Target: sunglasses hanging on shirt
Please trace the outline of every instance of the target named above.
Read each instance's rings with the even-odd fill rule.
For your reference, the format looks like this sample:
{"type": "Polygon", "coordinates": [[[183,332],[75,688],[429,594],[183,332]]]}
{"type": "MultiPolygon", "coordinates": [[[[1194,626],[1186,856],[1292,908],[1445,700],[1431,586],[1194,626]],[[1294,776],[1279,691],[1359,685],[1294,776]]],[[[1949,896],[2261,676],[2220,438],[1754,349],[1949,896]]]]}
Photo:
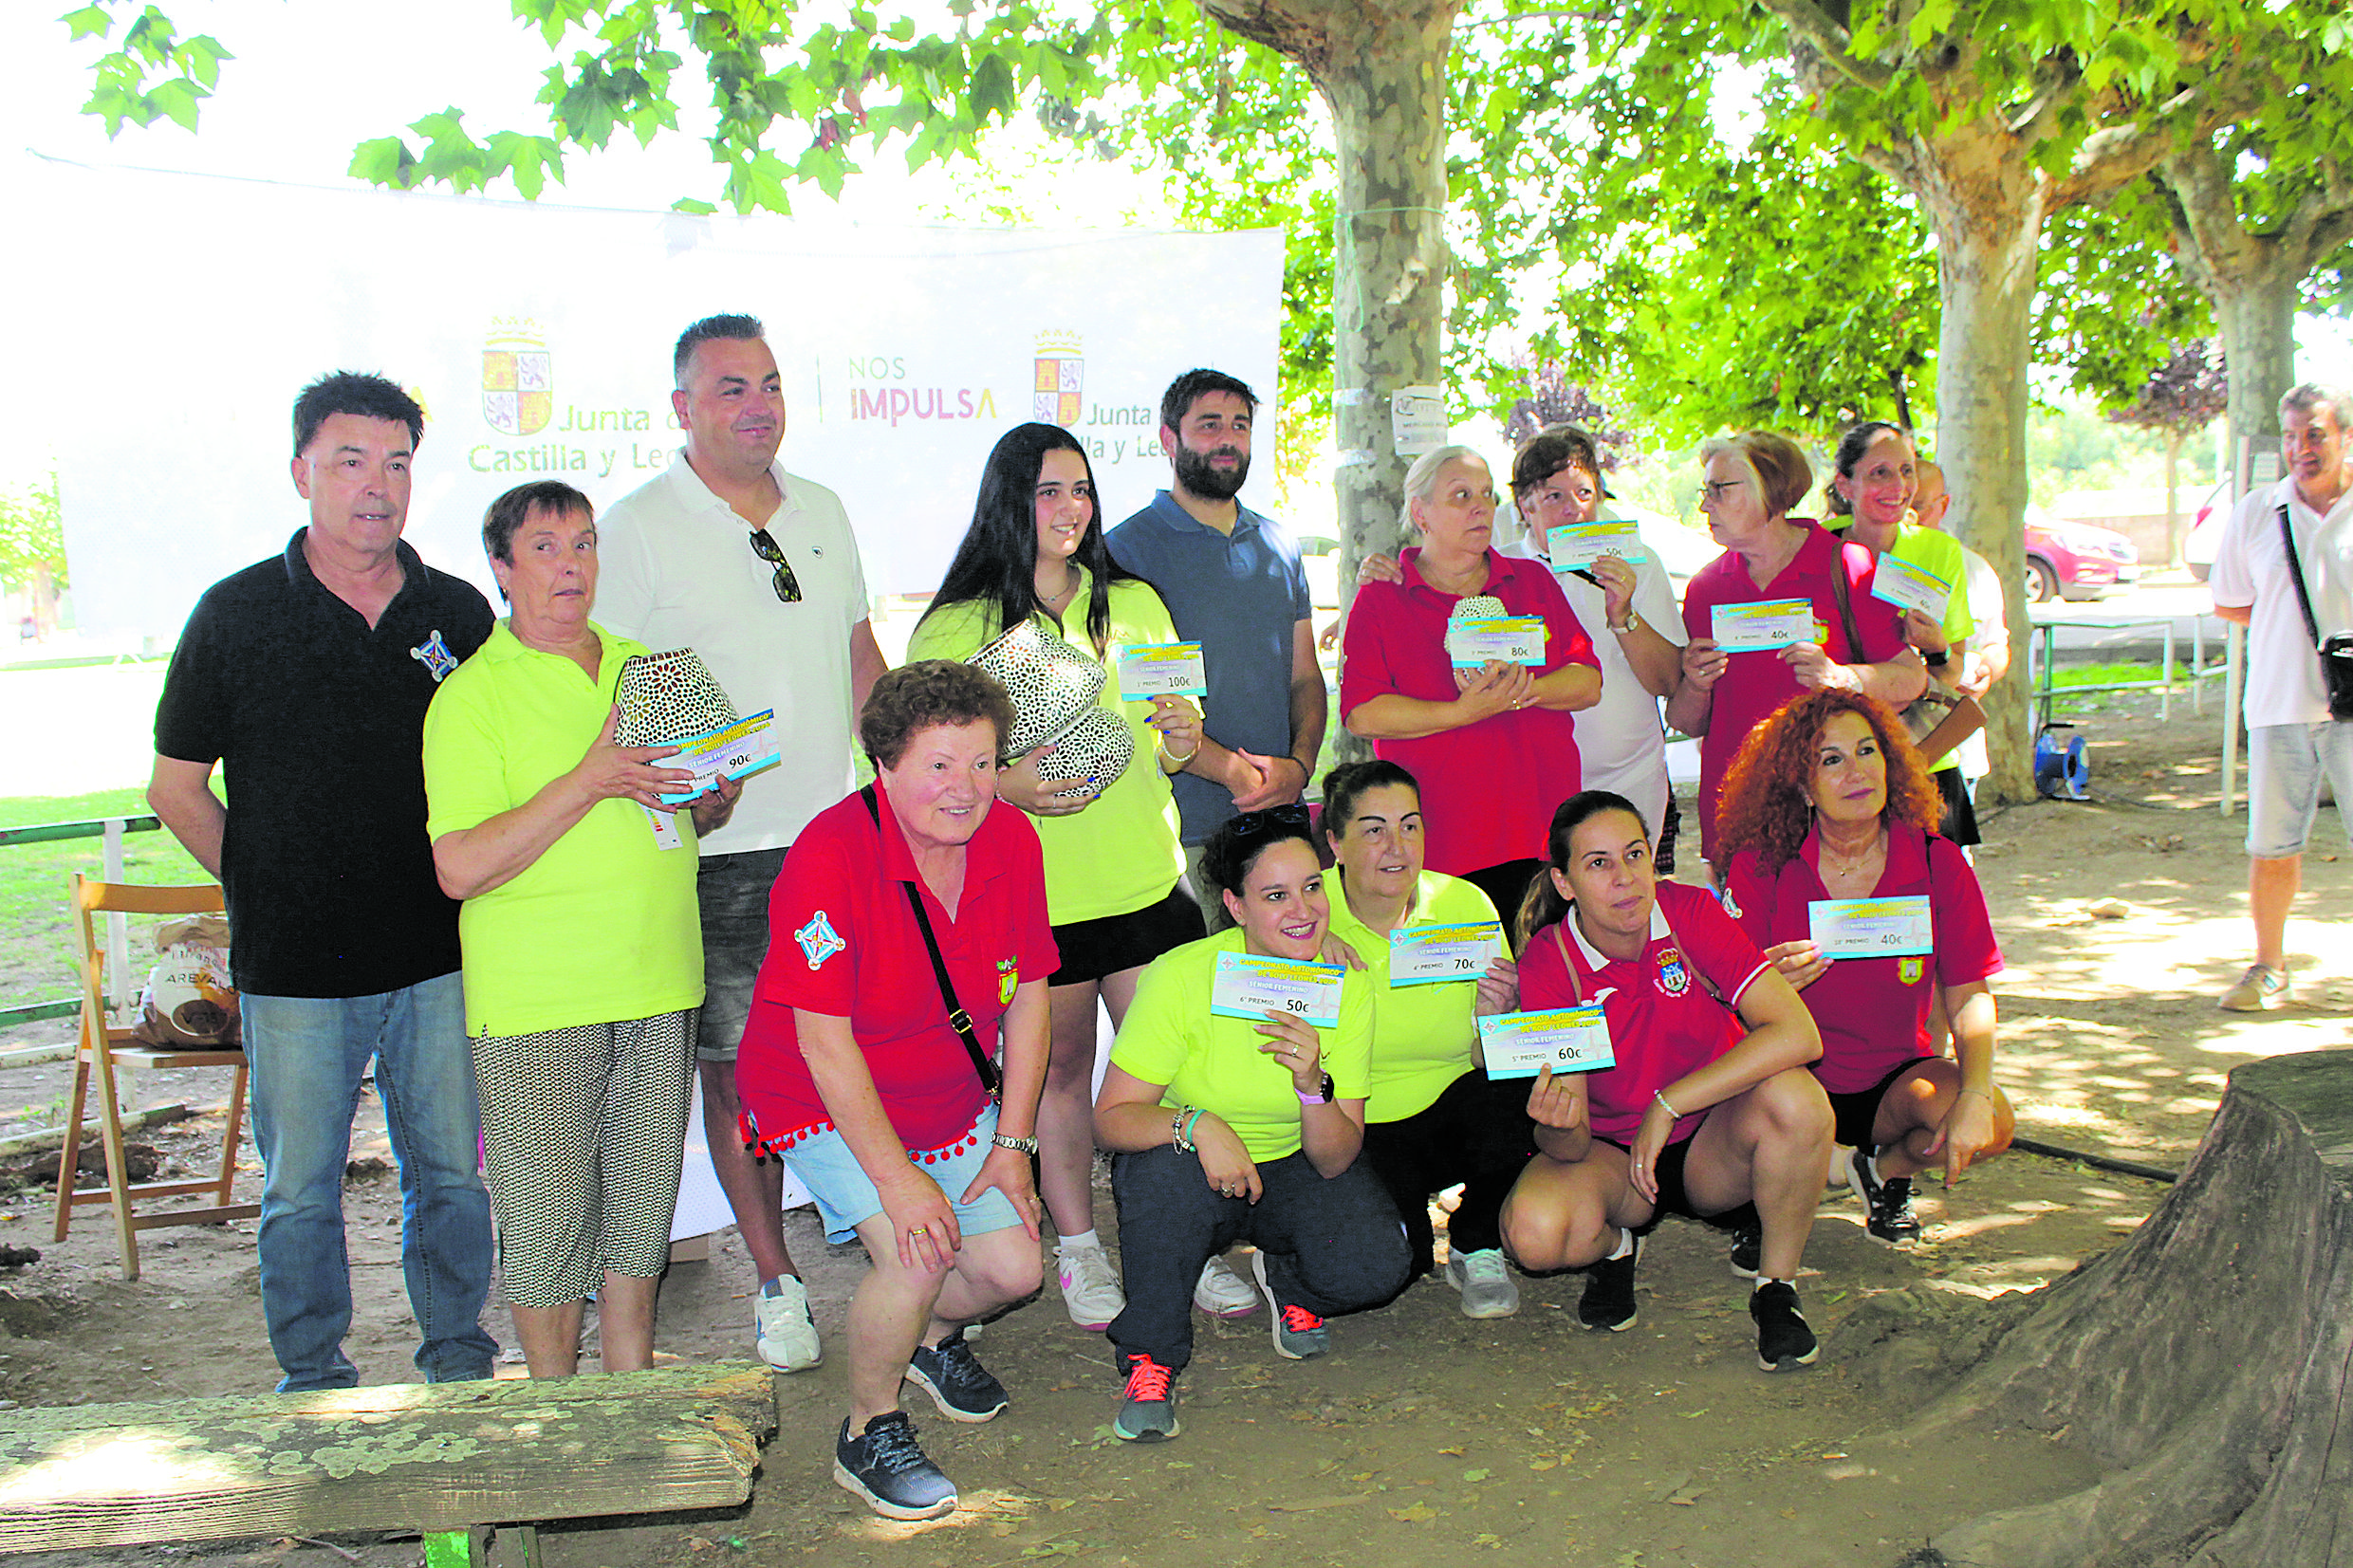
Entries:
{"type": "Polygon", "coordinates": [[[771,585],[776,597],[781,603],[790,604],[802,601],[802,591],[791,567],[778,545],[766,528],[750,530],[749,538],[751,547],[760,559],[773,566],[771,585]]]}

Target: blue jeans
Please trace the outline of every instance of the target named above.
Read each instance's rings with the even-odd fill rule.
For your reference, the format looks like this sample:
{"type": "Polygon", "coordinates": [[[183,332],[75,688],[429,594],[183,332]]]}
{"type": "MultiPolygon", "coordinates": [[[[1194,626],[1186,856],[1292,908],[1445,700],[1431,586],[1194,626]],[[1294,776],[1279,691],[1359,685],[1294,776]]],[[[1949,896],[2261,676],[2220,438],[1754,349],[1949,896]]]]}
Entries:
{"type": "Polygon", "coordinates": [[[430,1382],[489,1378],[499,1348],[479,1323],[493,1261],[490,1202],[478,1168],[479,1118],[459,974],[453,973],[393,992],[351,998],[242,996],[254,1138],[266,1165],[258,1246],[263,1302],[271,1347],[284,1372],[278,1392],[357,1386],[358,1372],[341,1349],[353,1314],[342,1203],[353,1117],[363,1074],[372,1056],[402,1190],[402,1264],[409,1299],[422,1336],[415,1362],[430,1382]]]}

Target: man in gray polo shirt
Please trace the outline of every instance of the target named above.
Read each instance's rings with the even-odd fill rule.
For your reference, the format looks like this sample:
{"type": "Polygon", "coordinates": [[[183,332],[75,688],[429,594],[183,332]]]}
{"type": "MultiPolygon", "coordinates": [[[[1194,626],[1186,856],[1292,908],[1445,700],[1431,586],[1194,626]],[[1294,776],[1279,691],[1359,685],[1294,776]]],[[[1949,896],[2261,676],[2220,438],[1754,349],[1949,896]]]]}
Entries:
{"type": "Polygon", "coordinates": [[[1152,582],[1167,605],[1180,637],[1203,643],[1208,692],[1202,704],[1205,737],[1194,759],[1173,780],[1192,881],[1214,929],[1221,924],[1217,898],[1200,887],[1200,849],[1216,827],[1235,814],[1300,801],[1319,753],[1327,719],[1327,696],[1313,643],[1311,603],[1296,544],[1279,526],[1235,500],[1248,475],[1255,396],[1244,382],[1217,371],[1195,368],[1176,378],[1162,399],[1160,438],[1173,466],[1173,485],[1106,535],[1110,551],[1121,566],[1152,582]]]}
{"type": "MultiPolygon", "coordinates": [[[[1308,783],[1327,723],[1327,694],[1316,655],[1311,602],[1296,544],[1278,526],[1235,500],[1249,473],[1251,425],[1257,399],[1246,383],[1215,370],[1192,369],[1175,378],[1162,397],[1160,439],[1173,463],[1173,484],[1105,536],[1115,561],[1157,587],[1182,639],[1203,643],[1207,693],[1202,703],[1204,734],[1192,760],[1171,780],[1180,812],[1189,877],[1212,932],[1227,924],[1221,901],[1199,876],[1203,845],[1218,826],[1234,815],[1299,802],[1308,783]]],[[[1218,1259],[1212,1259],[1195,1285],[1195,1306],[1227,1318],[1253,1310],[1257,1293],[1218,1259]]]]}

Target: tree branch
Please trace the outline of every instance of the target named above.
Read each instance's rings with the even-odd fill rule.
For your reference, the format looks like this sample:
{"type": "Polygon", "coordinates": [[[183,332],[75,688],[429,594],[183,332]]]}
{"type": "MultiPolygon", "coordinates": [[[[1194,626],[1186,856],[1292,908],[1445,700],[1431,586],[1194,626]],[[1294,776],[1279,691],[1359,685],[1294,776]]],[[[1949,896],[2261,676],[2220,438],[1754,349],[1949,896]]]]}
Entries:
{"type": "Polygon", "coordinates": [[[1897,80],[1898,69],[1878,60],[1857,58],[1850,53],[1852,34],[1811,0],[1764,0],[1765,9],[1781,18],[1790,30],[1816,50],[1823,64],[1853,83],[1875,92],[1883,91],[1897,80]]]}
{"type": "Polygon", "coordinates": [[[2267,87],[2259,65],[2221,73],[2177,94],[2134,123],[2103,129],[2087,136],[2072,159],[2068,174],[2054,183],[2050,195],[2050,209],[2104,198],[2159,163],[2193,138],[2203,138],[2214,129],[2255,109],[2263,101],[2267,87]]]}

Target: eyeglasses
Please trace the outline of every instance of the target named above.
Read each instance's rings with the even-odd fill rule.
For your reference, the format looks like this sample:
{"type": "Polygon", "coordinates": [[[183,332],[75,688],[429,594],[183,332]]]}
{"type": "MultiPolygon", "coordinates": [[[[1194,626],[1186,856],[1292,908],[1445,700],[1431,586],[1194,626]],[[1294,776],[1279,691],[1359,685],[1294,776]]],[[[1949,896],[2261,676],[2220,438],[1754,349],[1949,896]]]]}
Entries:
{"type": "Polygon", "coordinates": [[[1277,832],[1304,832],[1308,828],[1310,820],[1308,808],[1305,803],[1295,802],[1259,811],[1241,813],[1230,820],[1229,829],[1236,837],[1250,837],[1277,832]]]}
{"type": "Polygon", "coordinates": [[[1732,491],[1749,483],[1743,478],[1727,481],[1706,482],[1697,490],[1697,499],[1703,504],[1722,501],[1732,491]]]}
{"type": "Polygon", "coordinates": [[[762,560],[774,566],[771,586],[779,601],[787,604],[801,601],[803,597],[801,588],[789,563],[768,530],[760,528],[750,530],[749,537],[751,547],[762,560]]]}

